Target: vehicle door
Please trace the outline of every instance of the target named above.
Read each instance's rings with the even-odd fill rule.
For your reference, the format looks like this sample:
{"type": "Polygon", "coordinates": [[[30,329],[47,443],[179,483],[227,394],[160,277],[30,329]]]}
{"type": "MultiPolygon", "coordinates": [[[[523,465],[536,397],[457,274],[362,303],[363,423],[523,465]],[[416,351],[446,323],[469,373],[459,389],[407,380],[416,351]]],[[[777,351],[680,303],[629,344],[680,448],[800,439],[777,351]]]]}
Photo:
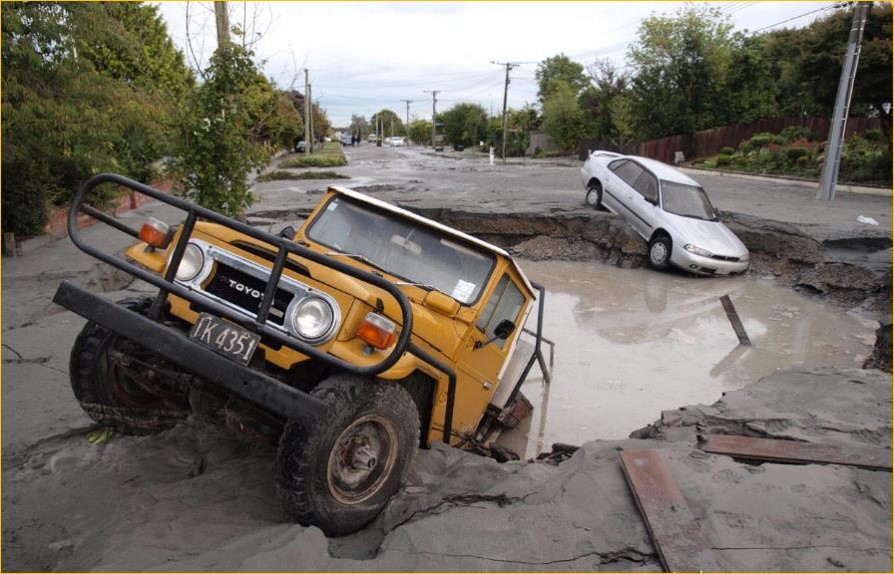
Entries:
{"type": "Polygon", "coordinates": [[[633,224],[643,237],[651,237],[659,201],[659,183],[657,177],[648,170],[644,168],[633,184],[632,189],[627,198],[629,207],[635,215],[633,224]]]}
{"type": "Polygon", "coordinates": [[[470,328],[457,357],[457,367],[459,376],[472,384],[461,385],[458,395],[468,398],[458,400],[456,406],[456,419],[478,421],[500,382],[503,367],[515,341],[521,333],[527,309],[526,298],[515,277],[506,272],[501,277],[487,300],[475,325],[470,328]],[[504,320],[512,321],[515,325],[515,329],[507,339],[487,342],[494,337],[494,330],[504,320]]]}
{"type": "Polygon", "coordinates": [[[633,186],[644,170],[637,162],[624,158],[610,163],[608,167],[610,173],[603,198],[614,211],[626,219],[637,231],[641,233],[641,225],[638,225],[638,215],[631,206],[635,192],[633,186]]]}

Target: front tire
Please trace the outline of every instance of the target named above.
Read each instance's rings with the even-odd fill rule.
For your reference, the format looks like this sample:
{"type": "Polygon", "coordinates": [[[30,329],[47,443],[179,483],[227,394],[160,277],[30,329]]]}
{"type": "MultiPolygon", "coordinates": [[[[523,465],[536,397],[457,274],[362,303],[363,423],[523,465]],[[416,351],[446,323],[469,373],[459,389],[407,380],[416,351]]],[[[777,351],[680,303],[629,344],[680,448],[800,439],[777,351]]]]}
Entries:
{"type": "Polygon", "coordinates": [[[598,183],[595,182],[588,185],[588,186],[585,198],[586,204],[594,209],[601,210],[602,208],[602,186],[598,183]]]}
{"type": "Polygon", "coordinates": [[[419,441],[419,417],[413,398],[402,386],[390,381],[369,381],[346,375],[337,375],[321,383],[311,394],[326,403],[330,409],[312,428],[295,421],[289,421],[280,439],[277,460],[278,489],[286,512],[298,522],[306,526],[317,526],[330,536],[349,534],[362,528],[376,517],[402,485],[413,462],[419,441]]]}
{"type": "MultiPolygon", "coordinates": [[[[186,391],[175,387],[165,388],[156,373],[132,362],[141,362],[135,355],[140,354],[140,347],[91,321],[84,326],[77,338],[71,353],[69,366],[70,382],[75,396],[85,413],[98,423],[122,434],[135,435],[156,434],[172,427],[189,414],[186,401],[186,391]]],[[[117,302],[121,306],[144,315],[151,304],[151,298],[134,298],[117,302]]]]}
{"type": "Polygon", "coordinates": [[[670,264],[672,249],[672,244],[670,238],[665,235],[658,235],[651,240],[649,244],[648,257],[650,266],[659,270],[665,270],[669,268],[670,264]]]}

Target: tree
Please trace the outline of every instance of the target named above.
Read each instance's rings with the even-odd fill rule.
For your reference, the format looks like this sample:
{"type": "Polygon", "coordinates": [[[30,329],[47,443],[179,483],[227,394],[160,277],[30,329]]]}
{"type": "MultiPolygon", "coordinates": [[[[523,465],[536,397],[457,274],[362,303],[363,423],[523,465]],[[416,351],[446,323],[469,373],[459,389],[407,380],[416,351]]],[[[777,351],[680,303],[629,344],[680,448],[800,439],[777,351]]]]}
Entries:
{"type": "MultiPolygon", "coordinates": [[[[137,3],[121,6],[109,3],[33,3],[7,2],[2,4],[2,61],[3,229],[25,236],[41,233],[49,204],[65,204],[80,184],[98,171],[115,171],[143,181],[153,178],[153,163],[170,151],[174,131],[172,110],[177,108],[180,94],[191,87],[192,78],[167,36],[166,28],[155,7],[137,3]],[[181,86],[180,93],[171,86],[181,86]]],[[[109,188],[100,188],[90,201],[101,204],[117,192],[109,188]]]]}
{"type": "Polygon", "coordinates": [[[439,119],[443,126],[440,130],[448,143],[456,145],[473,146],[486,139],[487,135],[487,112],[480,104],[461,103],[448,110],[439,114],[439,119]]]}
{"type": "Polygon", "coordinates": [[[370,131],[369,124],[364,116],[359,116],[352,114],[351,118],[351,122],[348,130],[360,139],[364,139],[370,131]]]}
{"type": "Polygon", "coordinates": [[[780,80],[774,69],[774,61],[770,56],[765,37],[737,33],[731,38],[730,51],[730,61],[727,72],[722,82],[724,87],[721,91],[723,104],[718,106],[716,113],[716,124],[750,123],[759,119],[773,116],[779,113],[778,101],[780,80]]]}
{"type": "Polygon", "coordinates": [[[591,82],[583,91],[579,98],[579,104],[584,113],[585,131],[585,137],[603,142],[614,142],[618,137],[613,120],[611,108],[613,101],[618,97],[626,94],[628,90],[629,76],[621,70],[611,61],[607,59],[598,59],[587,67],[591,82]]]}
{"type": "Polygon", "coordinates": [[[380,120],[379,129],[379,135],[384,137],[389,136],[397,136],[404,133],[403,123],[398,115],[393,111],[389,109],[382,109],[371,117],[370,122],[371,126],[375,126],[377,121],[380,120]]]}
{"type": "MultiPolygon", "coordinates": [[[[789,83],[796,89],[797,98],[786,107],[789,112],[800,109],[804,114],[831,117],[833,110],[845,51],[853,17],[853,8],[834,12],[828,16],[817,20],[805,29],[776,31],[767,35],[767,40],[777,47],[784,41],[788,41],[792,67],[789,71],[789,83]]],[[[890,111],[892,75],[892,8],[890,3],[880,3],[871,7],[864,33],[860,59],[856,75],[850,111],[851,115],[877,115],[881,120],[882,127],[890,146],[891,136],[891,115],[890,111]]]]}
{"type": "Polygon", "coordinates": [[[614,147],[622,153],[629,152],[635,140],[636,129],[635,128],[635,121],[634,104],[630,95],[626,94],[616,96],[612,99],[609,105],[609,112],[611,120],[611,131],[610,140],[614,147]]]}
{"type": "Polygon", "coordinates": [[[425,142],[430,140],[432,127],[431,122],[422,119],[418,119],[411,122],[410,127],[410,139],[414,142],[425,142]]]}
{"type": "Polygon", "coordinates": [[[718,125],[718,119],[724,116],[724,79],[730,62],[731,42],[731,26],[716,8],[688,5],[679,10],[675,16],[653,16],[643,21],[638,32],[638,39],[629,50],[628,56],[634,67],[632,86],[639,131],[645,139],[675,134],[691,134],[698,130],[718,125]]]}
{"type": "Polygon", "coordinates": [[[556,84],[551,93],[543,104],[543,126],[546,132],[562,150],[569,151],[576,147],[584,135],[583,122],[583,112],[579,106],[575,88],[565,82],[561,81],[556,84]]]}
{"type": "Polygon", "coordinates": [[[547,58],[539,63],[535,73],[535,77],[539,87],[537,96],[542,104],[561,83],[566,83],[577,96],[589,83],[584,73],[584,67],[563,54],[547,58]]]}
{"type": "Polygon", "coordinates": [[[269,152],[257,139],[262,132],[268,106],[276,107],[278,99],[273,93],[266,79],[260,74],[251,58],[252,52],[232,43],[228,49],[218,49],[204,73],[205,81],[187,97],[181,122],[177,149],[170,165],[175,184],[175,192],[203,206],[232,216],[239,214],[254,201],[247,179],[250,172],[260,169],[269,163],[269,152]]]}

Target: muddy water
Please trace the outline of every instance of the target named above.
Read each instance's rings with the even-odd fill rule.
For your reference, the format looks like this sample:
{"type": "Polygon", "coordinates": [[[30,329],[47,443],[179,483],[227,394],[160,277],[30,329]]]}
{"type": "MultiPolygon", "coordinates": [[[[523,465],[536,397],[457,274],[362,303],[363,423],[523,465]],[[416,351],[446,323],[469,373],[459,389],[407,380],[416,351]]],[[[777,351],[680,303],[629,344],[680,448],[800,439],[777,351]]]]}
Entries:
{"type": "MultiPolygon", "coordinates": [[[[699,278],[647,270],[627,270],[587,263],[521,261],[530,278],[547,288],[544,335],[556,343],[552,382],[546,395],[545,421],[541,415],[545,387],[541,378],[530,377],[522,389],[535,406],[534,416],[523,425],[500,440],[530,457],[555,442],[578,444],[592,438],[617,439],[657,419],[660,411],[694,403],[714,403],[724,392],[740,388],[778,369],[792,365],[859,367],[871,350],[877,324],[809,299],[766,280],[747,278],[699,278]],[[754,345],[741,347],[718,298],[729,294],[754,345]]],[[[535,325],[533,313],[528,328],[535,325]]]]}

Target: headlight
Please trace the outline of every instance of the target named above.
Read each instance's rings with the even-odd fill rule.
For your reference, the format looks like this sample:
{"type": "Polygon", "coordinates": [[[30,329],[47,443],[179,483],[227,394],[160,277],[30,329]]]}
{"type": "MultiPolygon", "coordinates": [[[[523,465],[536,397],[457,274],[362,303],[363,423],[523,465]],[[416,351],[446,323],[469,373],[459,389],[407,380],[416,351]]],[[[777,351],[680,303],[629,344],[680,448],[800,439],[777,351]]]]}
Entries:
{"type": "Polygon", "coordinates": [[[324,300],[311,296],[296,306],[290,318],[291,324],[295,332],[306,339],[312,340],[321,339],[332,327],[334,316],[331,306],[324,300]]]}
{"type": "Polygon", "coordinates": [[[684,249],[692,253],[705,257],[711,257],[712,253],[705,249],[699,247],[692,244],[688,244],[684,246],[684,249]]]}
{"type": "Polygon", "coordinates": [[[195,278],[202,271],[204,264],[204,254],[201,248],[197,244],[189,242],[187,245],[175,276],[178,281],[189,281],[195,278]]]}

